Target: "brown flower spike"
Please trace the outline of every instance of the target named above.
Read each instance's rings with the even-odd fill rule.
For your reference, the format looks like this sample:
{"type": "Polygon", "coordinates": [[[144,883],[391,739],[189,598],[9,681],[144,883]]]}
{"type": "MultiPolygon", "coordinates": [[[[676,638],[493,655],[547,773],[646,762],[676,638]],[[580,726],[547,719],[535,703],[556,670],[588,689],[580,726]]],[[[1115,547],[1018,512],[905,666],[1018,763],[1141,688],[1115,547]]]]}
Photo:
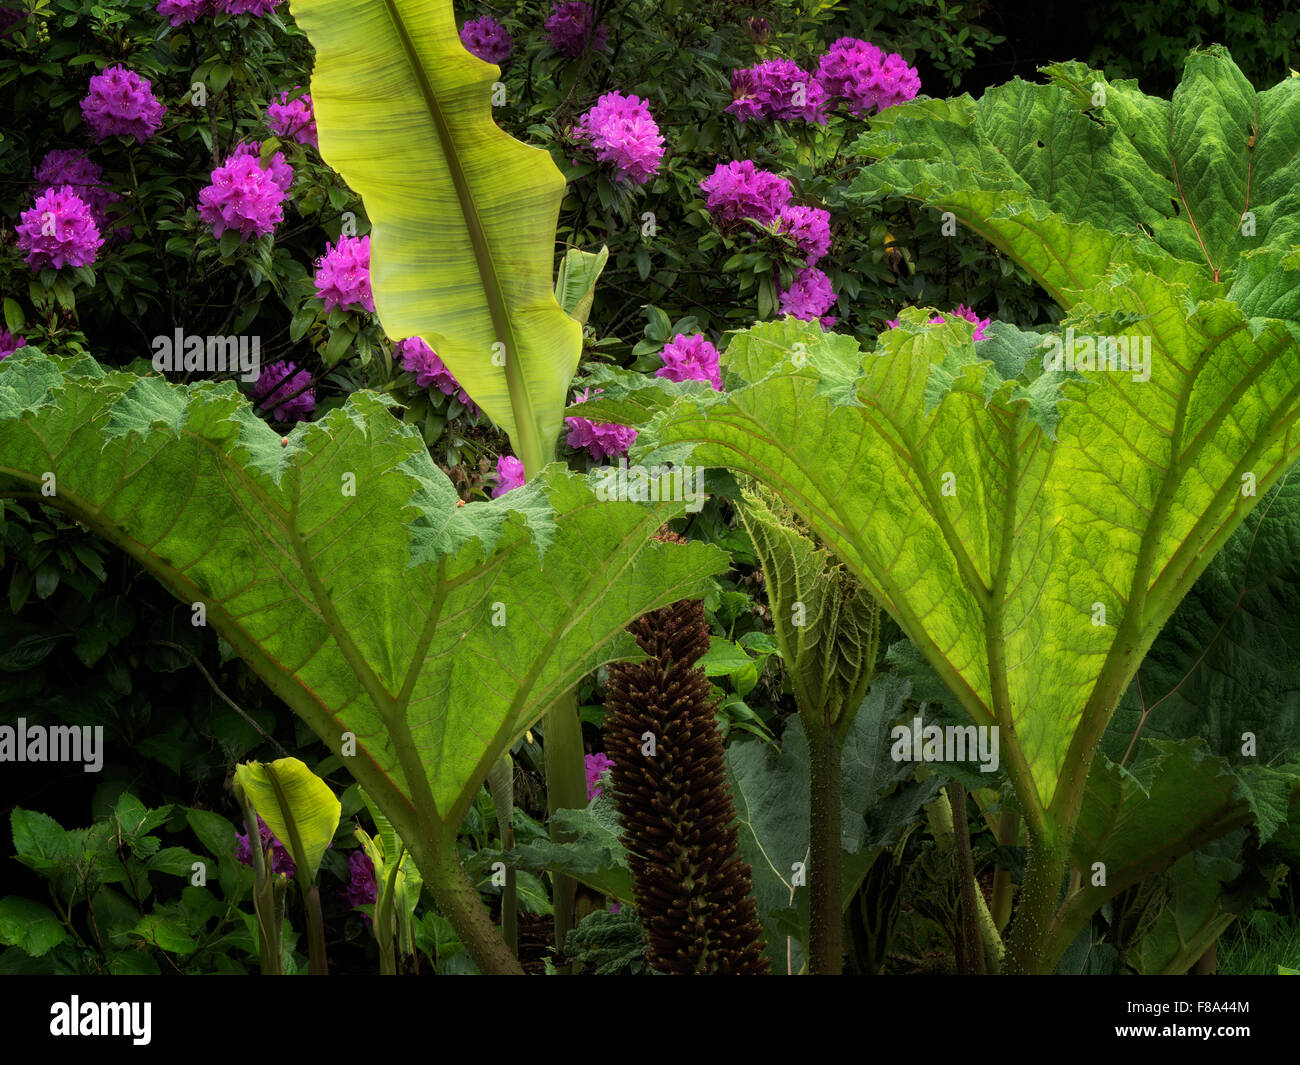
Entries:
{"type": "Polygon", "coordinates": [[[751,869],[737,854],[738,830],[725,767],[725,753],[705,672],[693,665],[709,648],[709,632],[702,601],[686,599],[639,617],[628,629],[650,658],[640,663],[621,663],[610,666],[605,727],[605,747],[612,760],[611,783],[628,850],[638,914],[647,932],[649,965],[665,974],[766,974],[770,968],[761,946],[761,930],[751,892],[751,869]],[[653,755],[650,749],[645,733],[653,734],[653,755]]]}

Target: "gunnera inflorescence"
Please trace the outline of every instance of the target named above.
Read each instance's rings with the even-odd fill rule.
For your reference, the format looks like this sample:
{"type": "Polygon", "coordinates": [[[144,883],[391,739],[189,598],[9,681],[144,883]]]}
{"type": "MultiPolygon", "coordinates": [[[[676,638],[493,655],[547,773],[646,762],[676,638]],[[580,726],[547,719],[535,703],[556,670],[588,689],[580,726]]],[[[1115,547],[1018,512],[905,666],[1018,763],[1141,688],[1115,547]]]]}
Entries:
{"type": "Polygon", "coordinates": [[[739,856],[735,813],[726,775],[724,745],[715,720],[715,706],[704,671],[694,664],[709,648],[709,630],[701,600],[683,600],[640,617],[628,628],[649,659],[638,663],[620,663],[610,666],[605,725],[605,748],[615,763],[610,775],[616,806],[624,828],[638,912],[647,933],[649,964],[665,974],[765,974],[770,968],[761,946],[761,930],[751,892],[751,869],[739,856]]]}

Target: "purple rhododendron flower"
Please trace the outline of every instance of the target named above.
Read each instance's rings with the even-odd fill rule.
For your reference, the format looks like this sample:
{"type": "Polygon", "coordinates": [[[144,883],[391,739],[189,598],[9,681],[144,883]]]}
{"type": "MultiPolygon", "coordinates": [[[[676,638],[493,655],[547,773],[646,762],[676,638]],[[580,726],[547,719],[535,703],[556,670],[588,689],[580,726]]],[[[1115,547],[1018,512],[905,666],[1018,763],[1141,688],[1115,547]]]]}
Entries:
{"type": "MultiPolygon", "coordinates": [[[[973,340],[986,340],[986,331],[991,322],[990,318],[981,318],[970,308],[964,305],[959,305],[948,313],[972,322],[976,327],[973,333],[973,340]]],[[[940,314],[930,318],[928,324],[942,324],[948,321],[944,314],[940,314]]],[[[886,324],[891,328],[898,328],[900,324],[899,319],[889,319],[886,324]]]]}
{"type": "Polygon", "coordinates": [[[306,420],[315,408],[314,389],[308,388],[297,395],[311,380],[311,374],[305,370],[298,371],[295,363],[281,361],[262,369],[249,390],[258,410],[273,408],[273,419],[282,422],[306,420]]]}
{"type": "Polygon", "coordinates": [[[318,134],[310,93],[290,100],[288,90],[281,93],[279,100],[269,102],[266,111],[268,127],[276,136],[291,139],[301,144],[318,147],[318,134]]]}
{"type": "Polygon", "coordinates": [[[836,297],[827,274],[815,267],[805,267],[796,276],[789,289],[783,289],[777,284],[780,312],[807,321],[821,317],[834,304],[836,297]]]}
{"type": "Polygon", "coordinates": [[[973,335],[973,340],[981,340],[986,339],[986,331],[991,322],[991,318],[982,318],[977,315],[972,308],[963,305],[959,305],[950,313],[971,322],[976,326],[973,335]]]}
{"type": "Polygon", "coordinates": [[[799,119],[825,125],[826,91],[821,83],[792,60],[776,58],[761,62],[753,67],[732,72],[733,103],[725,109],[743,122],[748,119],[763,117],[788,121],[799,119]]]}
{"type": "Polygon", "coordinates": [[[404,369],[416,374],[417,384],[423,387],[434,386],[445,395],[455,395],[458,401],[473,414],[477,415],[479,410],[465,390],[459,384],[438,355],[420,337],[410,337],[399,342],[395,347],[395,352],[400,358],[404,369]]]}
{"type": "Polygon", "coordinates": [[[34,207],[22,213],[20,224],[15,227],[19,249],[25,252],[25,261],[34,271],[49,266],[60,269],[66,265],[76,266],[91,266],[104,242],[90,206],[70,186],[49,187],[36,198],[34,207]]]}
{"type": "Polygon", "coordinates": [[[763,224],[770,224],[788,203],[793,191],[789,181],[775,174],[757,169],[751,160],[742,160],[718,165],[711,176],[701,182],[700,187],[707,195],[708,209],[719,224],[751,218],[763,224]]]}
{"type": "Polygon", "coordinates": [[[292,168],[287,162],[283,153],[276,150],[266,164],[261,163],[262,144],[257,142],[240,142],[228,158],[227,162],[238,157],[250,157],[258,161],[269,173],[272,180],[286,195],[292,184],[294,173],[292,168]]]}
{"type": "Polygon", "coordinates": [[[200,16],[210,13],[213,9],[211,0],[159,0],[156,10],[158,15],[169,18],[171,26],[177,27],[183,24],[195,22],[200,16]]]}
{"type": "Polygon", "coordinates": [[[752,68],[737,68],[732,71],[730,79],[733,98],[733,103],[725,108],[726,112],[731,113],[742,123],[750,119],[762,118],[765,114],[765,107],[759,96],[760,88],[752,68]]]}
{"type": "Polygon", "coordinates": [[[283,0],[216,0],[217,10],[231,15],[249,14],[259,18],[269,15],[283,0]]]}
{"type": "Polygon", "coordinates": [[[377,885],[373,861],[363,849],[358,849],[350,854],[348,861],[349,881],[343,895],[351,908],[356,908],[363,905],[376,903],[377,897],[377,885]]]}
{"type": "Polygon", "coordinates": [[[582,115],[575,128],[575,136],[590,143],[600,161],[614,164],[619,176],[643,185],[657,172],[663,152],[663,138],[645,102],[635,95],[628,96],[616,91],[603,94],[594,106],[582,115]]]}
{"type": "Polygon", "coordinates": [[[920,90],[919,73],[897,54],[887,54],[872,44],[855,38],[840,38],[820,59],[817,79],[828,97],[844,100],[854,114],[863,115],[875,108],[880,110],[914,98],[920,90]]]}
{"type": "Polygon", "coordinates": [[[664,348],[661,356],[665,365],[655,372],[655,376],[678,382],[693,380],[710,381],[715,391],[722,391],[719,364],[719,353],[713,344],[702,335],[689,335],[678,333],[664,348]]]}
{"type": "Polygon", "coordinates": [[[497,498],[516,488],[524,486],[526,479],[523,463],[513,456],[501,455],[497,461],[496,467],[498,482],[491,494],[493,498],[497,498]]]}
{"type": "Polygon", "coordinates": [[[369,273],[370,241],[368,235],[361,237],[341,236],[335,245],[328,245],[325,254],[318,260],[315,281],[316,293],[324,302],[327,310],[337,307],[346,308],[357,305],[373,313],[374,305],[369,273]]]}
{"type": "Polygon", "coordinates": [[[577,58],[589,47],[596,51],[603,51],[607,43],[607,32],[603,22],[593,25],[596,13],[590,5],[579,0],[555,3],[545,25],[551,47],[568,58],[577,58]]]}
{"type": "MultiPolygon", "coordinates": [[[[261,817],[257,814],[258,831],[263,852],[269,846],[272,852],[271,873],[292,876],[296,875],[296,866],[286,847],[273,834],[261,817]]],[[[241,832],[237,837],[235,856],[238,861],[250,867],[254,867],[249,835],[241,832]]]]}
{"type": "Polygon", "coordinates": [[[614,765],[613,760],[603,753],[585,754],[585,766],[588,796],[589,802],[603,794],[599,781],[614,765]]]}
{"type": "Polygon", "coordinates": [[[790,236],[805,256],[805,265],[813,267],[830,249],[830,213],[824,209],[797,205],[783,207],[777,218],[777,232],[790,236]]]}
{"type": "MultiPolygon", "coordinates": [[[[609,423],[601,423],[577,416],[565,417],[565,422],[569,426],[566,442],[570,447],[579,448],[585,447],[597,461],[607,458],[616,458],[624,455],[638,434],[636,429],[609,423]]],[[[590,389],[574,397],[575,404],[588,401],[590,389]]]]}
{"type": "MultiPolygon", "coordinates": [[[[69,186],[88,205],[102,235],[107,231],[109,219],[107,211],[110,204],[121,201],[122,197],[105,186],[101,166],[89,160],[85,152],[75,149],[58,149],[48,152],[34,171],[35,180],[43,187],[69,186]]],[[[129,227],[123,226],[114,231],[113,237],[127,237],[130,232],[129,227]]]]}
{"type": "Polygon", "coordinates": [[[154,97],[149,80],[120,65],[114,65],[90,79],[88,95],[81,101],[81,110],[96,139],[101,140],[114,135],[134,136],[138,142],[143,143],[160,128],[166,107],[154,97]]]}
{"type": "Polygon", "coordinates": [[[0,326],[0,359],[4,358],[19,348],[25,346],[27,342],[25,337],[12,335],[4,328],[0,326]]]}
{"type": "Polygon", "coordinates": [[[198,212],[201,219],[213,227],[213,235],[219,239],[226,230],[238,230],[245,243],[250,237],[270,234],[283,218],[282,203],[286,193],[282,174],[277,176],[273,168],[264,168],[260,165],[259,152],[255,147],[251,152],[242,152],[238,149],[219,167],[212,171],[211,184],[200,191],[198,212]]]}
{"type": "Polygon", "coordinates": [[[460,38],[467,51],[488,63],[500,64],[511,55],[513,45],[513,41],[505,27],[495,19],[488,15],[480,18],[466,22],[460,32],[460,38]]]}

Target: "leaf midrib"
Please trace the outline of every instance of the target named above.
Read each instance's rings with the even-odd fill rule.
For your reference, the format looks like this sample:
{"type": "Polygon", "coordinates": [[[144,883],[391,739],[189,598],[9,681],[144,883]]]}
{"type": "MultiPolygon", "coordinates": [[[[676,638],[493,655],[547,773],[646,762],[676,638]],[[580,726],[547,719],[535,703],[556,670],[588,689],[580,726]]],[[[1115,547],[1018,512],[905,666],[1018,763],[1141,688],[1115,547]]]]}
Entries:
{"type": "Polygon", "coordinates": [[[522,462],[529,477],[538,473],[544,461],[536,431],[537,417],[520,370],[522,364],[505,294],[477,208],[451,131],[423,64],[394,0],[384,1],[415,82],[435,127],[435,134],[444,149],[444,155],[474,253],[481,285],[498,340],[505,344],[504,369],[522,462]]]}

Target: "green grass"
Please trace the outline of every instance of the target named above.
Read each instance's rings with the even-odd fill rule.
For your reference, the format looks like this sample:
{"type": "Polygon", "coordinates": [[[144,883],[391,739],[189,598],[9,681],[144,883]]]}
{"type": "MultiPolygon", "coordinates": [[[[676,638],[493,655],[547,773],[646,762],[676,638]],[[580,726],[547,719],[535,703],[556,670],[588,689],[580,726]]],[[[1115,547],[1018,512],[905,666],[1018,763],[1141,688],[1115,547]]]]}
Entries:
{"type": "Polygon", "coordinates": [[[1300,918],[1287,918],[1267,910],[1256,910],[1234,923],[1218,942],[1218,973],[1226,975],[1277,975],[1279,965],[1300,970],[1300,918]]]}

